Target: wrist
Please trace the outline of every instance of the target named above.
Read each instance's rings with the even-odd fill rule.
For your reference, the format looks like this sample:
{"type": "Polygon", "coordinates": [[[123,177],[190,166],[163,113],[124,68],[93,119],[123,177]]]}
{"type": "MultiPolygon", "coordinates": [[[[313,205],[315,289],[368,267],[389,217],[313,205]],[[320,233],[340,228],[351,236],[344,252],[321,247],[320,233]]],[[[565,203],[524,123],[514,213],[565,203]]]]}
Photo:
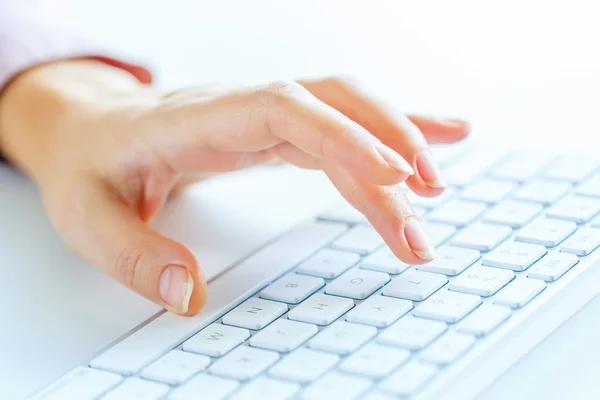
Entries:
{"type": "Polygon", "coordinates": [[[0,95],[0,152],[8,159],[22,169],[36,181],[54,164],[58,161],[63,153],[77,148],[68,148],[73,135],[84,135],[102,115],[108,113],[111,109],[148,97],[146,92],[156,90],[151,87],[142,84],[130,74],[122,70],[97,61],[83,60],[73,60],[39,66],[19,75],[0,95]]]}

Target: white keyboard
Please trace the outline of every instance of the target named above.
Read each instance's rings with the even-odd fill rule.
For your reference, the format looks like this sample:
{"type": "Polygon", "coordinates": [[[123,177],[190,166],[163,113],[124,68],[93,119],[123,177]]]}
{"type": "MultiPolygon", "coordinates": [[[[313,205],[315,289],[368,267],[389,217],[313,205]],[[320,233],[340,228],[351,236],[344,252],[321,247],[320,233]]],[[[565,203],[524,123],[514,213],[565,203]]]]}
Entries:
{"type": "MultiPolygon", "coordinates": [[[[470,156],[441,160],[451,187],[439,198],[426,199],[408,194],[437,250],[438,258],[427,265],[409,266],[397,260],[361,214],[342,202],[311,222],[296,228],[210,283],[208,303],[198,316],[185,318],[165,313],[39,393],[34,399],[214,400],[219,399],[344,399],[443,398],[463,375],[484,369],[486,357],[510,350],[502,345],[505,338],[526,337],[526,328],[543,315],[552,315],[555,298],[563,301],[594,263],[600,242],[600,158],[580,156],[549,157],[538,152],[501,155],[474,153],[470,156]]],[[[473,396],[480,389],[473,383],[473,396]]],[[[538,337],[522,353],[534,346],[538,337]]]]}

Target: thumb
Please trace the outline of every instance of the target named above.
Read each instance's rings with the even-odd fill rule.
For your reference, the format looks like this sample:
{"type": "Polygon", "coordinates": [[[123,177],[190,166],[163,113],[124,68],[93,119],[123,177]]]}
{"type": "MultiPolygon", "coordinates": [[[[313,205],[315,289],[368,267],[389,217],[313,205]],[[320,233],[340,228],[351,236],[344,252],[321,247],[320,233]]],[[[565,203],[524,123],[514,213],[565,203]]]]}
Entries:
{"type": "Polygon", "coordinates": [[[132,208],[128,206],[112,190],[97,185],[81,196],[79,205],[76,209],[76,214],[69,218],[75,225],[68,226],[66,237],[70,245],[84,258],[126,286],[147,298],[178,314],[185,315],[192,315],[198,312],[204,304],[207,290],[205,279],[194,255],[182,244],[162,235],[148,226],[132,208]]]}

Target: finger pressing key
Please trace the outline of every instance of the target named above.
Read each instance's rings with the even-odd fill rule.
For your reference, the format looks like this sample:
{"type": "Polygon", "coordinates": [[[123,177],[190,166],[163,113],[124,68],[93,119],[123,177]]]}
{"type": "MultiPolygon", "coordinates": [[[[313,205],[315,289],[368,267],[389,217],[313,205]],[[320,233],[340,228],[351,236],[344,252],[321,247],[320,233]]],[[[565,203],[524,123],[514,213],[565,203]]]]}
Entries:
{"type": "Polygon", "coordinates": [[[328,164],[324,169],[331,181],[351,205],[364,214],[399,259],[408,264],[422,264],[435,258],[435,251],[410,205],[402,189],[397,186],[378,186],[358,177],[349,174],[338,166],[328,164]]]}

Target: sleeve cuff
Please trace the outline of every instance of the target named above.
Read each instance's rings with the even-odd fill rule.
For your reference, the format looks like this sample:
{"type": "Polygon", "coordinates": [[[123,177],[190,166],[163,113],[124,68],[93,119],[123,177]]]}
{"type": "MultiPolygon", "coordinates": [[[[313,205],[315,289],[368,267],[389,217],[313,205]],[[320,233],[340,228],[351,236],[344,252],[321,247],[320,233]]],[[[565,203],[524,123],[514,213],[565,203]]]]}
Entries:
{"type": "Polygon", "coordinates": [[[143,83],[151,83],[152,75],[150,71],[142,66],[127,62],[110,50],[100,45],[89,42],[75,33],[64,30],[60,25],[47,20],[35,14],[31,14],[31,10],[12,8],[3,9],[0,5],[0,92],[6,84],[20,73],[36,65],[65,59],[78,58],[92,58],[124,70],[130,73],[143,83]]]}

